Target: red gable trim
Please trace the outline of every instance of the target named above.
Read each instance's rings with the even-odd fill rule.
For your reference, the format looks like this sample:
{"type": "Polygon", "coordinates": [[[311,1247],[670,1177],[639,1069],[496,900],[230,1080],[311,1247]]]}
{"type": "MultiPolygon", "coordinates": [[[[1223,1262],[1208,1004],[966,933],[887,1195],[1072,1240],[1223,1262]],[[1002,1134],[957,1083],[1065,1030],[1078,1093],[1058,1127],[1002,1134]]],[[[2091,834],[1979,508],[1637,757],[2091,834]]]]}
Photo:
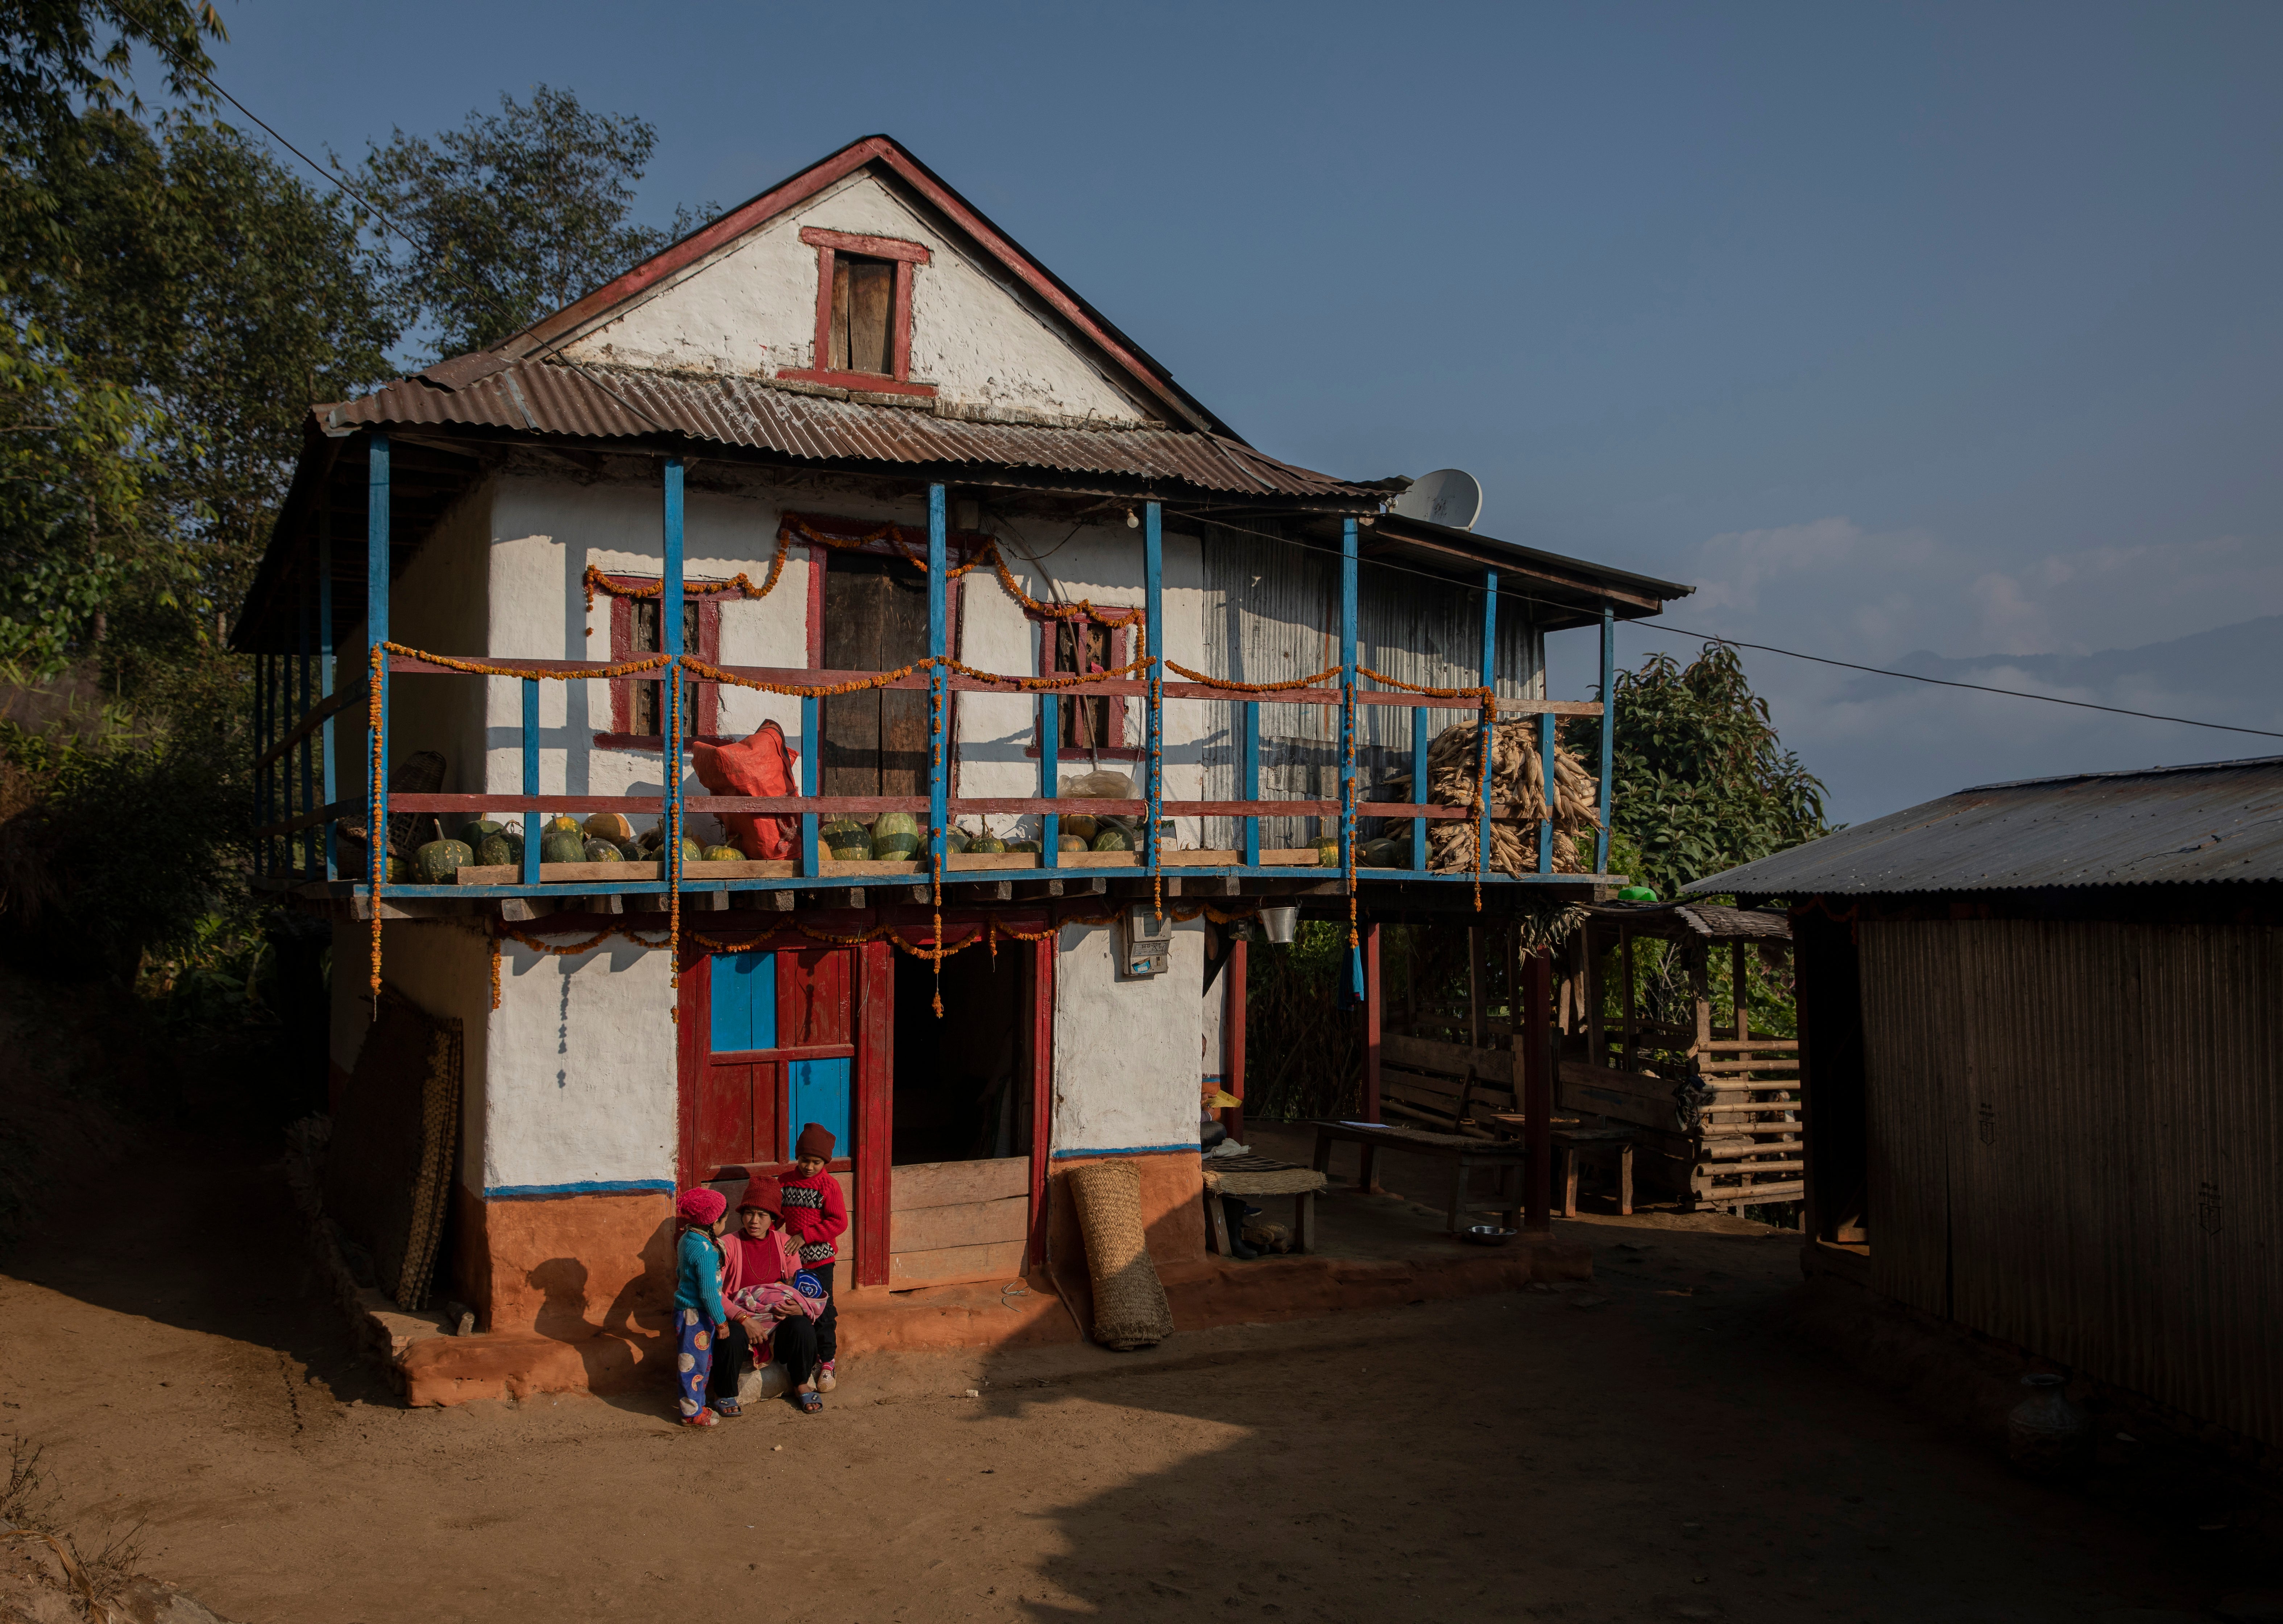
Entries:
{"type": "Polygon", "coordinates": [[[868,164],[880,161],[1001,262],[1046,303],[1119,364],[1180,419],[1196,421],[1196,410],[1153,367],[1104,331],[1030,255],[986,223],[887,137],[876,136],[859,140],[771,191],[760,195],[500,346],[500,351],[520,359],[551,344],[868,164]]]}

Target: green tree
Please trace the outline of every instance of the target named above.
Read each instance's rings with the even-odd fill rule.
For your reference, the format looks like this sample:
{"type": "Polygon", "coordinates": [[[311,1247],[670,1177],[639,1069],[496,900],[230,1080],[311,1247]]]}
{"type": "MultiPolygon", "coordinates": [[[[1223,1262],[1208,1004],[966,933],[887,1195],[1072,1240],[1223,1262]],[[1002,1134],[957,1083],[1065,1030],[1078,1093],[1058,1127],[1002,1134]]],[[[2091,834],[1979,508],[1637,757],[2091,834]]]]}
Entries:
{"type": "Polygon", "coordinates": [[[383,283],[401,324],[432,334],[437,356],[495,346],[662,248],[707,214],[680,210],[670,230],[643,226],[630,220],[635,190],[658,142],[654,126],[637,117],[588,113],[572,92],[540,85],[526,105],[503,94],[499,115],[471,112],[464,126],[431,139],[395,130],[386,145],[370,146],[354,183],[412,242],[366,215],[370,240],[388,255],[383,283]]]}
{"type": "MultiPolygon", "coordinates": [[[[1636,878],[1667,897],[1697,878],[1771,854],[1829,832],[1824,817],[1824,787],[1779,740],[1764,699],[1753,693],[1735,650],[1710,642],[1687,668],[1664,652],[1615,676],[1613,830],[1640,854],[1636,878]]],[[[1570,736],[1586,761],[1595,759],[1600,748],[1600,718],[1585,718],[1571,726],[1570,736]]]]}
{"type": "Polygon", "coordinates": [[[234,674],[212,665],[256,562],[302,441],[311,402],[342,398],[386,378],[395,329],[386,316],[355,224],[337,196],[315,191],[238,131],[223,124],[176,115],[149,129],[123,112],[97,110],[84,116],[73,139],[45,149],[32,180],[52,200],[55,231],[19,232],[8,244],[8,308],[52,339],[73,379],[97,400],[129,392],[136,402],[136,555],[109,589],[104,660],[113,690],[211,721],[234,674]]]}
{"type": "Polygon", "coordinates": [[[191,105],[205,105],[209,94],[199,77],[213,68],[205,42],[227,38],[215,7],[202,0],[0,0],[0,128],[12,139],[51,146],[70,141],[82,110],[120,107],[139,113],[143,105],[130,86],[136,49],[149,49],[165,64],[165,82],[173,95],[191,105]]]}

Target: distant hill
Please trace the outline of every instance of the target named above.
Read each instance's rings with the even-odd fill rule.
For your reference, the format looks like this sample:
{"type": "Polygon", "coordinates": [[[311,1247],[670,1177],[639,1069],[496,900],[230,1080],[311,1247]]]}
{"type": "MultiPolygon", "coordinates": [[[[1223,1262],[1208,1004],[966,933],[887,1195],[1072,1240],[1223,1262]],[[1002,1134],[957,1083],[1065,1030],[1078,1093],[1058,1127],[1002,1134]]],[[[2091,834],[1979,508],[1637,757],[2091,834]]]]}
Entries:
{"type": "MultiPolygon", "coordinates": [[[[1956,660],[1919,651],[1896,662],[1893,668],[1949,680],[1983,681],[1999,669],[2022,673],[2060,688],[2095,690],[2095,701],[2142,708],[2129,699],[2112,697],[2119,684],[2188,694],[2209,694],[2233,713],[2247,700],[2264,714],[2272,715],[2282,697],[2277,687],[2283,675],[2283,615],[2264,617],[2164,642],[2084,655],[1993,655],[1956,660]]],[[[2201,719],[2264,725],[2250,716],[2206,714],[2201,719]]],[[[1865,678],[1863,698],[1879,679],[1865,678]]]]}

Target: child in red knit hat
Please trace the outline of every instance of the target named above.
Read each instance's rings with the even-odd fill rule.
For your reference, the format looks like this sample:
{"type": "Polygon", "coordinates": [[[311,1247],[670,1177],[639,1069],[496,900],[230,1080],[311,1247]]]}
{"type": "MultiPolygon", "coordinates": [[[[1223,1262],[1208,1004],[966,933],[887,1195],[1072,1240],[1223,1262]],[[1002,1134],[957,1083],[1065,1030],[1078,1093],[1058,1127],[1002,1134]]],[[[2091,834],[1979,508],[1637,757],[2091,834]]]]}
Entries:
{"type": "Polygon", "coordinates": [[[796,1165],[780,1182],[785,1228],[799,1240],[801,1268],[818,1280],[824,1289],[826,1307],[815,1323],[819,1361],[815,1381],[819,1392],[831,1392],[837,1384],[834,1363],[837,1351],[837,1294],[834,1290],[835,1240],[848,1229],[845,1199],[837,1179],[826,1170],[836,1144],[836,1136],[820,1123],[806,1123],[795,1144],[796,1165]]]}

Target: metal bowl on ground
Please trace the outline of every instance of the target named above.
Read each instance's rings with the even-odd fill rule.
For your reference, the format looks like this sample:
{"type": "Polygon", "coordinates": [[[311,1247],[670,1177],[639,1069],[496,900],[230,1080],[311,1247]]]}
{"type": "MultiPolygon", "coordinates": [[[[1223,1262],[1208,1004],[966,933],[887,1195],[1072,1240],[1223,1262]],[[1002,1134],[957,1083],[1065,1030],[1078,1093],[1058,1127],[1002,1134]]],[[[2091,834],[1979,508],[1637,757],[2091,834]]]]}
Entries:
{"type": "Polygon", "coordinates": [[[1461,1231],[1463,1238],[1470,1243],[1484,1245],[1504,1245],[1509,1244],[1517,1234],[1517,1230],[1493,1225],[1474,1225],[1461,1231]]]}

